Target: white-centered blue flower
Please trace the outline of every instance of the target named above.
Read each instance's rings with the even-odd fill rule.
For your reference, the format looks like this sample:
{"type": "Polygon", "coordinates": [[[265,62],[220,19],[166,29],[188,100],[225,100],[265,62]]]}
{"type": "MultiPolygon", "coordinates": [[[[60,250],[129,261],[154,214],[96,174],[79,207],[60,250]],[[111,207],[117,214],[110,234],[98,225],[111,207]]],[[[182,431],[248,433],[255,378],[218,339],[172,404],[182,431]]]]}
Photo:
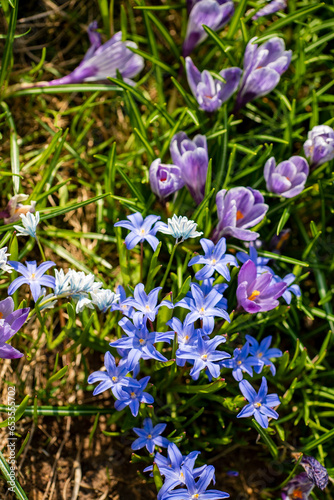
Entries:
{"type": "Polygon", "coordinates": [[[188,220],[188,218],[184,216],[178,216],[174,214],[172,218],[167,220],[168,224],[160,223],[158,230],[163,233],[172,235],[177,241],[181,238],[181,243],[187,239],[201,236],[204,232],[197,232],[197,224],[192,220],[188,220]]]}
{"type": "Polygon", "coordinates": [[[25,215],[26,214],[21,214],[20,216],[22,221],[23,227],[22,226],[14,225],[14,227],[17,231],[17,236],[31,236],[35,238],[36,238],[36,232],[38,224],[39,224],[40,218],[39,211],[34,214],[30,212],[29,212],[25,215]]]}

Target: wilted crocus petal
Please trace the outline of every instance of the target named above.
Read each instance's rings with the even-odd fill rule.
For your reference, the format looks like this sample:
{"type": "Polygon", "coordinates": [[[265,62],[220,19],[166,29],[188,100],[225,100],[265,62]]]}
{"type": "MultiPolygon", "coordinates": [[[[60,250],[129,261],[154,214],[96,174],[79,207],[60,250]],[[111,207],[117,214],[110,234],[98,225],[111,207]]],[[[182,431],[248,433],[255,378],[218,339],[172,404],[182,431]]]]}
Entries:
{"type": "Polygon", "coordinates": [[[304,151],[306,156],[309,160],[311,166],[318,166],[334,158],[334,130],[330,127],[326,125],[321,125],[319,126],[315,126],[312,130],[308,132],[308,138],[304,145],[304,151]]]}
{"type": "Polygon", "coordinates": [[[189,55],[195,47],[206,39],[208,35],[207,34],[202,26],[203,25],[207,26],[215,31],[223,27],[231,18],[234,12],[234,5],[232,0],[201,0],[192,7],[189,17],[186,36],[183,46],[183,56],[185,57],[189,55]]]}
{"type": "Polygon", "coordinates": [[[291,198],[297,195],[303,191],[309,172],[309,167],[307,161],[303,158],[299,156],[292,156],[289,160],[281,162],[276,167],[276,162],[274,157],[271,157],[266,163],[264,169],[264,177],[266,181],[267,190],[274,193],[280,194],[284,197],[291,198]]]}
{"type": "Polygon", "coordinates": [[[23,194],[19,194],[12,197],[9,201],[5,210],[0,212],[0,218],[4,218],[4,223],[9,224],[20,220],[21,214],[25,215],[29,212],[34,213],[35,211],[36,202],[32,201],[30,205],[22,205],[21,202],[27,200],[30,196],[23,194]]]}
{"type": "Polygon", "coordinates": [[[281,10],[285,9],[287,6],[287,0],[273,0],[271,1],[270,1],[252,17],[252,20],[256,20],[260,17],[269,15],[281,10]]]}
{"type": "Polygon", "coordinates": [[[185,183],[184,184],[179,166],[173,165],[162,164],[160,158],[154,160],[150,167],[149,172],[150,183],[152,191],[161,199],[168,197],[171,194],[177,191],[183,187],[185,183]]]}
{"type": "Polygon", "coordinates": [[[257,276],[256,266],[253,261],[249,260],[241,267],[238,276],[238,285],[236,293],[239,307],[250,313],[254,313],[271,310],[279,305],[278,298],[283,294],[287,287],[287,284],[283,282],[275,283],[273,279],[273,275],[267,272],[257,276]]]}
{"type": "Polygon", "coordinates": [[[208,154],[206,137],[202,135],[196,135],[191,141],[185,132],[180,132],[172,138],[170,146],[170,151],[173,163],[180,167],[182,179],[197,204],[199,204],[204,198],[205,187],[208,165],[208,154]]]}
{"type": "Polygon", "coordinates": [[[228,100],[238,87],[242,72],[240,68],[234,67],[222,70],[219,74],[226,81],[224,82],[213,78],[211,74],[205,69],[201,74],[200,72],[193,63],[190,57],[186,57],[186,63],[187,79],[192,92],[198,102],[200,109],[210,112],[215,111],[221,107],[224,102],[228,100]]]}
{"type": "Polygon", "coordinates": [[[283,500],[308,500],[311,492],[314,486],[313,482],[308,479],[307,474],[304,472],[292,478],[282,490],[281,495],[283,500]]]}
{"type": "Polygon", "coordinates": [[[329,477],[328,473],[325,467],[318,462],[314,457],[308,456],[303,456],[300,465],[305,469],[308,479],[312,481],[316,486],[323,490],[325,489],[328,483],[329,477]]]}
{"type": "Polygon", "coordinates": [[[290,64],[292,55],[292,50],[286,51],[284,40],[275,36],[259,47],[255,42],[256,36],[248,42],[245,52],[244,61],[244,71],[237,99],[237,110],[250,101],[267,94],[275,88],[280,80],[280,76],[287,70],[290,64]]]}
{"type": "Polygon", "coordinates": [[[246,241],[251,241],[258,238],[259,234],[248,229],[258,224],[264,217],[269,207],[264,203],[264,199],[260,192],[251,188],[241,187],[237,187],[227,190],[223,189],[217,193],[216,199],[218,218],[218,224],[213,234],[213,238],[216,242],[223,236],[232,236],[238,239],[246,241]]]}
{"type": "Polygon", "coordinates": [[[79,66],[71,73],[62,78],[39,84],[40,86],[47,85],[59,85],[104,80],[110,77],[117,77],[117,70],[125,80],[130,79],[137,75],[144,67],[144,61],[142,57],[132,52],[129,48],[137,48],[137,44],[130,41],[122,41],[122,33],[118,32],[109,40],[104,45],[99,45],[99,41],[96,35],[92,29],[89,33],[90,40],[93,44],[87,52],[79,66]]]}

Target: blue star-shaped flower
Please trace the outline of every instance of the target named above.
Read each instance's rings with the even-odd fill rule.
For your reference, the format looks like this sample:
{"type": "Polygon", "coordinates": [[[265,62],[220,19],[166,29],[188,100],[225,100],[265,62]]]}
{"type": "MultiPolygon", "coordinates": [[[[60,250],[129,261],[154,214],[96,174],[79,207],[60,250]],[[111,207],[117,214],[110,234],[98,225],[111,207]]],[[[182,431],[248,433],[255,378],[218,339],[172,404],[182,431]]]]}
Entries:
{"type": "Polygon", "coordinates": [[[133,430],[139,437],[132,443],[131,447],[134,451],[142,448],[145,446],[149,453],[153,453],[155,446],[165,447],[167,448],[169,443],[168,439],[159,435],[165,430],[167,424],[160,423],[153,427],[152,420],[149,418],[144,418],[143,429],[137,428],[133,428],[133,430]]]}
{"type": "Polygon", "coordinates": [[[138,381],[130,377],[125,376],[129,373],[127,359],[124,363],[122,359],[117,367],[116,364],[115,359],[110,352],[106,352],[104,359],[104,363],[107,371],[95,371],[88,377],[87,381],[90,385],[96,382],[100,382],[93,392],[93,396],[100,394],[106,390],[111,389],[115,397],[118,398],[120,393],[124,387],[141,387],[138,381]]]}
{"type": "Polygon", "coordinates": [[[247,372],[252,378],[253,372],[252,367],[257,366],[261,367],[263,366],[262,362],[255,357],[249,355],[250,350],[250,346],[247,341],[242,348],[238,348],[234,349],[234,357],[228,360],[221,361],[221,365],[227,368],[231,368],[233,377],[238,381],[242,380],[243,376],[243,372],[247,372]]]}
{"type": "Polygon", "coordinates": [[[126,387],[118,394],[118,398],[114,405],[116,410],[119,411],[123,410],[127,406],[129,406],[132,414],[135,418],[138,415],[139,407],[141,403],[151,404],[154,403],[154,398],[148,393],[144,391],[151,376],[147,376],[138,381],[140,386],[131,388],[130,387],[126,387]]]}
{"type": "Polygon", "coordinates": [[[259,360],[263,364],[254,366],[254,371],[259,374],[262,370],[263,366],[270,366],[270,370],[274,376],[276,372],[276,369],[274,365],[271,361],[271,357],[272,358],[282,357],[282,351],[277,348],[269,348],[272,340],[272,336],[265,337],[259,345],[257,340],[250,335],[246,335],[246,339],[250,345],[250,354],[259,360]]]}
{"type": "Polygon", "coordinates": [[[196,381],[199,377],[200,371],[206,368],[214,379],[220,376],[220,366],[218,362],[231,356],[223,351],[217,351],[216,349],[218,345],[226,341],[225,337],[221,336],[216,336],[210,340],[204,340],[201,335],[197,333],[197,341],[195,345],[185,345],[176,352],[177,356],[182,359],[194,359],[194,366],[190,373],[191,377],[196,381]]]}
{"type": "Polygon", "coordinates": [[[147,241],[155,252],[159,242],[155,235],[159,228],[156,224],[152,229],[152,225],[156,223],[160,218],[160,216],[149,215],[144,220],[141,214],[138,212],[127,216],[128,221],[120,221],[114,224],[115,227],[122,227],[130,230],[130,233],[126,236],[125,241],[126,246],[128,250],[132,249],[140,242],[147,241]]]}
{"type": "Polygon", "coordinates": [[[205,253],[205,256],[198,255],[192,258],[187,266],[198,264],[206,264],[203,268],[195,274],[196,280],[203,280],[211,277],[214,273],[216,271],[224,277],[228,281],[230,281],[230,273],[227,264],[239,267],[236,258],[232,255],[226,253],[226,240],[223,236],[215,246],[211,240],[203,238],[200,241],[202,247],[205,253]]]}
{"type": "Polygon", "coordinates": [[[278,414],[275,410],[271,409],[281,403],[277,394],[268,394],[267,380],[262,376],[262,381],[258,394],[247,380],[242,380],[239,384],[240,390],[249,403],[240,411],[236,418],[248,417],[253,416],[260,426],[267,429],[269,425],[268,421],[268,417],[276,419],[280,416],[278,414]]]}
{"type": "Polygon", "coordinates": [[[154,321],[160,307],[162,306],[166,306],[170,308],[174,308],[172,302],[165,300],[161,304],[157,305],[158,297],[161,287],[158,287],[150,291],[148,295],[145,292],[143,283],[139,283],[134,290],[134,297],[127,298],[123,302],[124,305],[128,305],[134,307],[137,311],[133,315],[141,320],[146,317],[151,321],[154,321]]]}
{"type": "Polygon", "coordinates": [[[191,284],[191,288],[192,298],[186,297],[174,305],[176,306],[182,307],[191,311],[187,316],[187,322],[194,322],[198,319],[203,320],[203,330],[206,335],[210,335],[212,333],[214,326],[214,317],[216,316],[221,317],[230,322],[229,316],[226,310],[216,307],[223,297],[220,293],[213,289],[206,297],[200,287],[196,284],[191,284]]]}
{"type": "Polygon", "coordinates": [[[44,262],[37,267],[36,261],[26,261],[26,266],[25,266],[19,262],[13,261],[8,261],[12,268],[23,275],[15,279],[10,285],[8,289],[8,294],[11,295],[23,284],[28,284],[30,288],[35,303],[42,294],[41,286],[46,286],[54,289],[55,285],[55,278],[51,276],[44,276],[44,273],[51,267],[57,265],[52,261],[48,261],[44,262]]]}
{"type": "Polygon", "coordinates": [[[132,371],[138,363],[141,358],[150,359],[155,359],[159,361],[166,362],[167,358],[157,351],[153,344],[157,342],[170,341],[174,336],[174,332],[165,332],[161,333],[155,332],[149,332],[145,323],[142,322],[139,317],[134,317],[134,324],[127,318],[123,317],[118,323],[128,336],[129,337],[123,337],[110,343],[110,346],[130,350],[127,358],[129,371],[132,371]]]}

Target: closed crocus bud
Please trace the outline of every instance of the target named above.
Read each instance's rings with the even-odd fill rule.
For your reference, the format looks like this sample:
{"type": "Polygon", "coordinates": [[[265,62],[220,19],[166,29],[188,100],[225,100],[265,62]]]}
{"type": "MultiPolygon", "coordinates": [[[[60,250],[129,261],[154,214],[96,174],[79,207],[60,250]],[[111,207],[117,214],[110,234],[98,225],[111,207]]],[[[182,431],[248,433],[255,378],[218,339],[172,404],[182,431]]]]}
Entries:
{"type": "Polygon", "coordinates": [[[234,67],[222,70],[219,74],[224,80],[226,82],[213,78],[211,74],[206,70],[201,73],[193,63],[190,57],[186,57],[186,65],[187,77],[190,88],[198,103],[200,108],[206,111],[211,112],[215,111],[221,107],[223,103],[229,99],[233,93],[237,90],[242,72],[240,68],[234,67]]]}
{"type": "Polygon", "coordinates": [[[163,199],[182,188],[185,184],[182,178],[181,174],[181,170],[179,166],[173,165],[162,164],[160,158],[157,158],[151,165],[149,171],[149,175],[151,188],[154,193],[161,199],[163,199]]]}
{"type": "Polygon", "coordinates": [[[95,31],[98,25],[94,24],[89,26],[88,33],[92,45],[87,52],[79,66],[71,73],[59,79],[56,79],[46,83],[42,82],[38,86],[51,85],[72,84],[77,83],[104,80],[110,77],[117,77],[117,70],[128,83],[133,84],[131,78],[135,77],[144,67],[144,59],[130,50],[129,47],[133,48],[137,48],[137,44],[130,41],[122,41],[122,33],[118,32],[112,38],[102,45],[99,35],[95,31]]]}
{"type": "Polygon", "coordinates": [[[270,1],[252,17],[252,20],[256,20],[260,17],[269,15],[281,10],[285,9],[287,6],[287,1],[285,0],[274,0],[270,1]]]}
{"type": "Polygon", "coordinates": [[[307,161],[303,158],[299,156],[292,156],[289,160],[281,162],[276,167],[276,162],[274,157],[271,157],[266,163],[264,169],[264,178],[265,178],[268,191],[275,193],[287,198],[291,198],[301,193],[304,188],[309,172],[309,167],[307,161]]]}
{"type": "Polygon", "coordinates": [[[304,151],[306,156],[309,160],[311,166],[318,166],[334,158],[334,130],[330,127],[326,125],[322,125],[316,126],[308,133],[308,138],[304,145],[304,151]]]}
{"type": "Polygon", "coordinates": [[[191,141],[185,132],[180,132],[172,138],[170,146],[170,151],[173,163],[181,168],[181,175],[187,188],[197,204],[198,204],[203,200],[208,166],[208,154],[206,137],[201,135],[196,135],[191,141]]]}
{"type": "Polygon", "coordinates": [[[186,36],[183,46],[183,56],[185,57],[189,55],[195,47],[206,39],[208,35],[207,34],[202,26],[203,25],[207,26],[215,31],[223,27],[231,18],[234,12],[234,5],[232,0],[202,0],[201,1],[188,3],[188,7],[192,4],[189,17],[186,36]]]}
{"type": "Polygon", "coordinates": [[[218,218],[218,224],[213,234],[213,238],[216,242],[223,236],[232,236],[240,240],[249,241],[255,240],[259,237],[259,233],[254,232],[249,229],[258,224],[264,217],[269,207],[264,203],[264,199],[260,192],[248,187],[237,187],[227,190],[223,189],[217,193],[216,199],[218,218]]]}
{"type": "Polygon", "coordinates": [[[282,38],[274,37],[259,47],[255,42],[256,36],[248,42],[245,52],[244,59],[244,71],[237,99],[237,109],[239,109],[247,103],[257,98],[265,95],[272,91],[278,84],[281,76],[288,68],[290,64],[292,55],[292,51],[285,50],[285,44],[282,38]]]}

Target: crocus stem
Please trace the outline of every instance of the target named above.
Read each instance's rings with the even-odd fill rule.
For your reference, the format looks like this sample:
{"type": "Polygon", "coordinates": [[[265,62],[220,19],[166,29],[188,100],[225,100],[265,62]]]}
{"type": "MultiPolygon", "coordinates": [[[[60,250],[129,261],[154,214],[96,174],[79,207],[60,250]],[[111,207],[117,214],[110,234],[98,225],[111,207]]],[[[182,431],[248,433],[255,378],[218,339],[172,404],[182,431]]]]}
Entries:
{"type": "Polygon", "coordinates": [[[143,263],[144,257],[143,246],[143,242],[141,242],[141,248],[140,265],[140,283],[142,283],[143,277],[143,263]]]}
{"type": "Polygon", "coordinates": [[[165,273],[162,281],[160,285],[163,288],[170,271],[172,263],[176,249],[177,245],[177,243],[176,243],[173,248],[165,273]]]}
{"type": "Polygon", "coordinates": [[[38,245],[43,261],[46,262],[46,258],[44,252],[44,251],[40,242],[38,238],[37,237],[36,235],[36,241],[38,245]]]}

